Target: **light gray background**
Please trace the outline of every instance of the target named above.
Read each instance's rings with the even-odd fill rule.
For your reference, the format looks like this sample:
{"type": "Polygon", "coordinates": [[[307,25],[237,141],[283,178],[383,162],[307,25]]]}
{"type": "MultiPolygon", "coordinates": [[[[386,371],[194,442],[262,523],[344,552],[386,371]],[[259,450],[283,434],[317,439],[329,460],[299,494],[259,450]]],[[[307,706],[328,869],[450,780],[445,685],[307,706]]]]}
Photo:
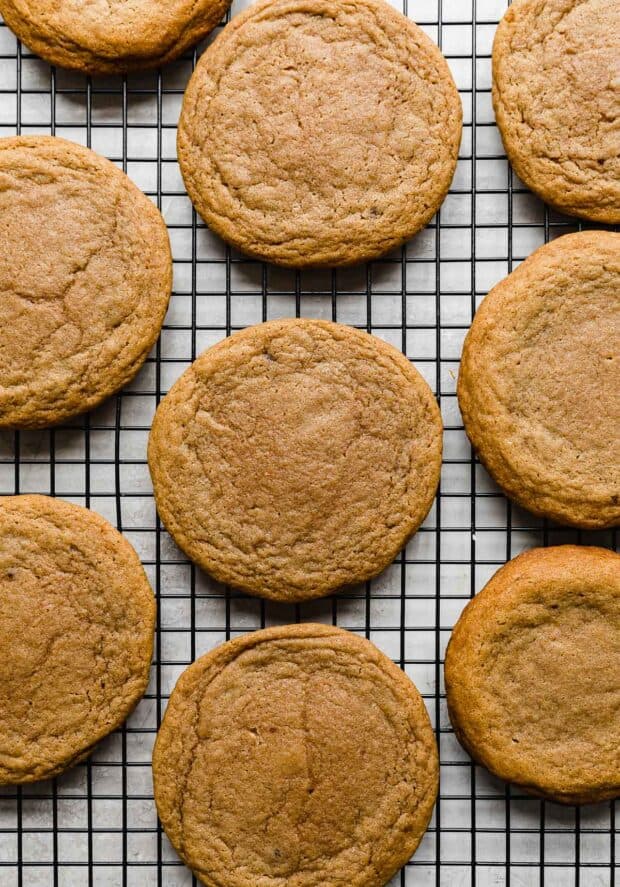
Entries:
{"type": "Polygon", "coordinates": [[[413,861],[392,881],[393,885],[515,885],[610,887],[614,882],[614,810],[610,803],[577,811],[525,798],[472,765],[449,731],[440,668],[450,630],[466,602],[507,558],[532,545],[573,541],[613,545],[612,533],[588,534],[553,528],[509,505],[473,458],[462,428],[454,390],[461,346],[475,306],[492,285],[545,240],[576,229],[575,222],[547,211],[510,172],[493,119],[490,94],[490,52],[496,26],[507,0],[409,0],[405,10],[444,50],[462,96],[465,126],[456,177],[438,218],[405,247],[382,261],[343,272],[295,273],[264,267],[230,251],[195,218],[175,160],[176,121],[193,62],[191,56],[156,73],[95,81],[50,67],[19,47],[9,30],[0,23],[0,135],[49,132],[86,144],[113,159],[159,205],[169,226],[175,261],[174,295],[159,345],[132,385],[86,419],[53,432],[0,434],[0,493],[48,492],[91,507],[123,530],[140,554],[160,600],[157,651],[149,692],[123,729],[100,745],[89,761],[56,780],[16,790],[0,788],[0,887],[179,887],[193,883],[156,824],[149,763],[156,727],[173,684],[186,663],[232,636],[267,625],[299,619],[332,622],[366,635],[405,669],[423,693],[440,742],[442,766],[441,796],[432,825],[413,861]],[[375,581],[349,595],[297,607],[269,604],[225,592],[189,564],[157,523],[145,455],[148,430],[158,401],[197,353],[244,325],[297,314],[357,324],[403,349],[440,397],[445,427],[445,455],[440,495],[423,527],[394,565],[375,581]]]}

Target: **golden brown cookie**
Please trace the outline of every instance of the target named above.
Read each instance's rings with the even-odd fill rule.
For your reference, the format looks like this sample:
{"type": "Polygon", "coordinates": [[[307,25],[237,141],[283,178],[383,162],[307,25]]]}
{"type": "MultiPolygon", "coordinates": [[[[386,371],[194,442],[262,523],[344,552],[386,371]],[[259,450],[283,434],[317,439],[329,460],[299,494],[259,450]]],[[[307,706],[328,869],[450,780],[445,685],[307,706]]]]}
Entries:
{"type": "Polygon", "coordinates": [[[577,804],[595,802],[620,796],[620,556],[603,548],[568,546],[531,550],[504,565],[465,609],[454,630],[446,653],[445,676],[449,713],[456,735],[469,753],[498,777],[517,784],[530,793],[562,803],[577,804]]]}
{"type": "Polygon", "coordinates": [[[0,250],[0,428],[35,428],[51,426],[97,406],[136,375],[159,334],[171,292],[172,262],[166,226],[156,207],[117,167],[92,151],[62,139],[39,136],[0,139],[0,229],[3,235],[0,250]]]}
{"type": "Polygon", "coordinates": [[[585,528],[610,527],[620,523],[620,234],[593,230],[564,236],[539,249],[488,294],[475,316],[464,345],[458,384],[458,398],[467,434],[489,472],[511,498],[534,513],[567,524],[585,528]]]}
{"type": "Polygon", "coordinates": [[[499,25],[493,47],[493,102],[497,121],[509,160],[522,181],[545,201],[562,212],[599,222],[620,223],[620,135],[618,129],[620,114],[620,4],[615,0],[514,0],[499,25]]]}
{"type": "Polygon", "coordinates": [[[51,64],[91,74],[113,74],[158,67],[176,58],[207,35],[220,21],[230,5],[230,0],[105,0],[90,2],[82,0],[0,0],[0,12],[8,25],[27,46],[51,64]]]}
{"type": "Polygon", "coordinates": [[[308,624],[271,628],[228,642],[193,663],[181,676],[173,692],[156,742],[153,759],[155,800],[163,826],[180,857],[208,887],[332,887],[382,887],[415,851],[428,825],[438,790],[438,754],[425,705],[411,680],[367,640],[333,627],[308,624]]]}
{"type": "Polygon", "coordinates": [[[368,580],[388,565],[426,516],[435,494],[440,473],[442,422],[432,391],[404,355],[383,341],[347,326],[317,320],[286,320],[269,322],[239,332],[203,353],[175,384],[158,409],[149,440],[148,457],[159,515],[176,542],[188,556],[220,581],[261,597],[292,601],[323,596],[343,586],[368,580]]]}
{"type": "Polygon", "coordinates": [[[0,498],[0,784],[26,783],[55,776],[88,756],[96,743],[120,725],[132,711],[147,687],[153,644],[155,601],[141,564],[131,545],[104,519],[82,507],[44,496],[26,495],[0,498]]]}
{"type": "Polygon", "coordinates": [[[427,224],[444,200],[455,171],[462,126],[461,102],[446,62],[437,47],[414,23],[380,0],[262,0],[234,18],[203,55],[187,89],[179,127],[178,154],[186,186],[194,205],[213,231],[249,255],[285,266],[342,266],[374,258],[399,245],[427,224]]]}

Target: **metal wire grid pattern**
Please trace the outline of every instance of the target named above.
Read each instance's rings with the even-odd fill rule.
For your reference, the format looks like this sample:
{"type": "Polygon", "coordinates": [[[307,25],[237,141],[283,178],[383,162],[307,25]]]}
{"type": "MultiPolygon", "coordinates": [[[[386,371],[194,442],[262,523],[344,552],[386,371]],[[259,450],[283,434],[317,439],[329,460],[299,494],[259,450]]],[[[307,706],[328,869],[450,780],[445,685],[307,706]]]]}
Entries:
{"type": "Polygon", "coordinates": [[[452,627],[464,605],[502,563],[530,545],[577,541],[614,546],[615,533],[583,534],[540,522],[507,502],[475,460],[464,435],[454,392],[461,343],[479,299],[539,244],[577,227],[574,221],[551,213],[510,173],[494,123],[490,100],[490,43],[507,0],[409,0],[404,9],[439,43],[448,59],[463,100],[465,127],[458,168],[451,192],[434,222],[401,250],[365,267],[335,272],[287,272],[246,259],[211,236],[190,206],[176,165],[175,130],[183,90],[196,59],[196,53],[154,74],[93,80],[51,68],[27,52],[0,21],[0,136],[34,132],[61,135],[94,148],[117,162],[160,207],[169,226],[175,262],[174,296],[160,340],[139,376],[122,393],[86,418],[49,432],[0,434],[0,495],[42,491],[98,510],[129,537],[143,560],[159,602],[155,655],[148,694],[123,728],[99,746],[89,761],[53,781],[15,789],[0,787],[0,887],[179,887],[197,883],[177,858],[159,827],[152,798],[150,757],[155,734],[175,679],[191,660],[229,638],[263,626],[300,620],[332,622],[367,636],[406,670],[424,695],[440,744],[442,775],[440,796],[431,826],[414,859],[392,880],[391,885],[519,885],[614,887],[616,871],[616,824],[614,803],[576,810],[525,797],[473,765],[454,739],[446,713],[442,682],[443,653],[452,627]],[[440,492],[428,519],[400,557],[381,577],[352,593],[294,607],[262,602],[220,588],[185,560],[157,520],[145,457],[147,435],[155,408],[174,380],[200,351],[239,328],[262,320],[291,315],[322,317],[359,326],[393,343],[408,355],[438,394],[445,424],[445,452],[440,492]]]}

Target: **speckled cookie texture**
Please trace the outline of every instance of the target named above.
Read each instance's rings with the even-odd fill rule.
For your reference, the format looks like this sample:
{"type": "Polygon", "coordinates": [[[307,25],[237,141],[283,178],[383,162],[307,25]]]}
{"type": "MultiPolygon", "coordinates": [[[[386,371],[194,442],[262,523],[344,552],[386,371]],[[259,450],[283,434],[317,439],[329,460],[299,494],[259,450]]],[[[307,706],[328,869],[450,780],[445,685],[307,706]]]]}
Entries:
{"type": "Polygon", "coordinates": [[[493,477],[511,498],[531,512],[570,525],[586,528],[610,527],[620,524],[620,233],[593,231],[564,236],[539,249],[488,294],[476,314],[464,345],[458,384],[458,398],[467,434],[493,477]]]}
{"type": "Polygon", "coordinates": [[[172,695],[154,748],[153,767],[156,804],[166,833],[183,860],[208,887],[382,887],[415,851],[429,822],[438,789],[438,758],[435,740],[423,701],[408,677],[368,641],[337,628],[308,624],[267,629],[231,641],[196,661],[181,676],[172,695]]]}
{"type": "Polygon", "coordinates": [[[520,178],[545,201],[562,212],[603,223],[620,223],[620,6],[618,0],[514,0],[498,27],[493,48],[493,105],[507,155],[520,178]]]}
{"type": "Polygon", "coordinates": [[[445,198],[456,167],[462,122],[461,101],[442,53],[417,26],[381,0],[268,0],[256,3],[235,18],[204,53],[188,86],[180,120],[178,146],[180,164],[190,198],[211,229],[242,251],[260,259],[291,267],[347,265],[376,257],[401,244],[428,223],[445,198]]]}
{"type": "Polygon", "coordinates": [[[229,0],[87,0],[0,0],[0,12],[9,26],[28,47],[52,64],[94,75],[123,73],[160,66],[176,58],[204,37],[219,23],[230,4],[229,0]]]}
{"type": "Polygon", "coordinates": [[[170,297],[172,266],[167,229],[156,207],[116,166],[88,149],[58,138],[31,136],[0,139],[0,423],[0,428],[34,428],[52,426],[96,406],[136,375],[159,334],[170,297]]]}
{"type": "Polygon", "coordinates": [[[89,755],[96,743],[125,721],[147,688],[152,651],[155,614],[155,600],[137,555],[128,542],[106,520],[81,507],[49,497],[28,495],[0,498],[0,784],[26,783],[55,776],[89,755]]]}
{"type": "Polygon", "coordinates": [[[148,457],[159,514],[176,542],[191,558],[220,581],[256,595],[290,601],[321,596],[339,588],[371,578],[388,565],[426,516],[435,494],[440,472],[442,424],[438,406],[428,385],[399,351],[373,336],[339,324],[310,320],[271,321],[242,331],[203,353],[175,384],[158,409],[149,440],[148,457]]]}
{"type": "Polygon", "coordinates": [[[620,795],[620,556],[603,548],[568,546],[531,550],[503,566],[465,609],[455,628],[446,653],[445,674],[449,715],[458,738],[471,755],[500,778],[517,784],[533,794],[562,803],[577,804],[601,801],[620,795]]]}

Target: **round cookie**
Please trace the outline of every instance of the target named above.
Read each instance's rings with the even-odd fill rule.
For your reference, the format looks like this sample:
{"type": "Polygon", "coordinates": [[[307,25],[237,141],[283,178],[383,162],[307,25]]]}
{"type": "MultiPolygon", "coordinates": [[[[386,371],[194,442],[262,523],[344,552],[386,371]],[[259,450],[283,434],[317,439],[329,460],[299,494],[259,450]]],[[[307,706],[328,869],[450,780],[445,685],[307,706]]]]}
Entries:
{"type": "Polygon", "coordinates": [[[181,858],[208,887],[322,887],[339,884],[349,887],[382,887],[415,851],[429,823],[438,788],[438,758],[436,744],[424,704],[412,681],[370,642],[338,628],[308,624],[265,629],[227,643],[196,661],[182,674],[172,694],[154,747],[153,766],[155,800],[164,829],[181,858]]]}
{"type": "Polygon", "coordinates": [[[383,341],[347,326],[317,320],[286,320],[269,322],[245,329],[203,353],[175,384],[158,409],[149,439],[148,456],[158,511],[172,537],[188,556],[220,581],[259,596],[292,602],[322,596],[342,587],[369,579],[388,566],[427,514],[436,491],[441,464],[442,422],[432,391],[404,355],[383,341]]]}
{"type": "Polygon", "coordinates": [[[120,725],[132,711],[147,687],[153,644],[155,600],[139,560],[131,545],[104,519],[82,507],[44,496],[27,495],[0,498],[0,784],[24,783],[51,778],[87,757],[96,743],[120,725]]]}
{"type": "Polygon", "coordinates": [[[566,804],[592,803],[620,796],[620,760],[618,752],[620,728],[620,556],[603,548],[568,546],[530,550],[503,566],[465,609],[454,630],[445,657],[445,678],[449,715],[457,737],[470,755],[501,779],[517,784],[531,794],[566,804]]]}
{"type": "Polygon", "coordinates": [[[512,499],[535,514],[569,525],[591,529],[618,525],[620,521],[620,351],[620,234],[600,230],[566,235],[539,249],[488,294],[475,316],[464,345],[458,383],[458,399],[467,434],[491,475],[512,499]]]}
{"type": "Polygon", "coordinates": [[[437,46],[412,22],[381,0],[262,0],[234,18],[202,56],[185,94],[178,139],[179,162],[190,198],[211,229],[237,248],[254,257],[289,267],[347,265],[375,258],[400,245],[429,222],[445,198],[456,168],[462,125],[461,102],[449,70],[437,46]]]}
{"type": "Polygon", "coordinates": [[[496,32],[493,49],[493,102],[497,121],[509,160],[522,181],[541,198],[561,212],[604,223],[620,223],[620,143],[617,126],[620,115],[620,4],[607,0],[515,0],[506,12],[496,32]]]}
{"type": "Polygon", "coordinates": [[[0,11],[5,21],[21,41],[49,63],[93,75],[124,73],[161,66],[176,58],[207,35],[221,20],[230,5],[230,0],[131,0],[96,0],[86,3],[81,0],[0,0],[0,11]]]}
{"type": "Polygon", "coordinates": [[[0,253],[0,428],[38,428],[51,426],[97,406],[136,375],[157,338],[168,306],[172,277],[172,261],[166,226],[156,207],[117,167],[92,151],[62,139],[38,136],[0,139],[0,228],[3,232],[0,253]]]}

